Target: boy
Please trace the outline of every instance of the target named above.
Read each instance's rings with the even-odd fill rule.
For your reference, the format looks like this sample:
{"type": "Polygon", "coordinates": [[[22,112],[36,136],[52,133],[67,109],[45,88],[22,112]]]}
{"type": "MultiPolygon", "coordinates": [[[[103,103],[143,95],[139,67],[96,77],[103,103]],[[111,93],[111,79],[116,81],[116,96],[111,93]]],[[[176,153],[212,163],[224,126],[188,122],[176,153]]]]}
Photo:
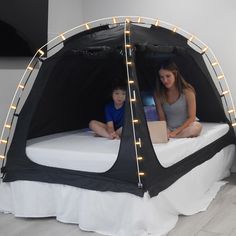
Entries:
{"type": "Polygon", "coordinates": [[[106,123],[103,123],[99,121],[94,120],[90,121],[89,126],[90,129],[95,132],[96,135],[108,138],[109,139],[119,139],[121,135],[124,117],[125,103],[126,92],[126,88],[123,86],[117,86],[113,88],[112,93],[112,97],[113,101],[106,105],[105,109],[105,113],[106,123]]]}

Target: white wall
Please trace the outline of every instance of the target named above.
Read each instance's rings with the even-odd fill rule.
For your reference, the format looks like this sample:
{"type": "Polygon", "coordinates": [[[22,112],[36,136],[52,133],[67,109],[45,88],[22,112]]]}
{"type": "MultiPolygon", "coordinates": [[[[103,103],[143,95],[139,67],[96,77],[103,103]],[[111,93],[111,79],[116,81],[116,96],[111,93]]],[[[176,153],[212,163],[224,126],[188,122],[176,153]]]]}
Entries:
{"type": "MultiPolygon", "coordinates": [[[[236,33],[234,23],[236,20],[236,0],[230,0],[225,1],[221,0],[187,0],[147,0],[145,1],[137,0],[63,0],[49,0],[49,7],[48,38],[50,39],[67,30],[75,26],[87,21],[110,16],[119,15],[136,15],[152,17],[174,24],[196,35],[212,49],[218,58],[230,86],[235,104],[236,104],[236,80],[234,79],[236,56],[236,33]]],[[[6,110],[9,106],[10,101],[14,90],[23,73],[24,69],[27,64],[25,60],[20,60],[9,63],[9,61],[0,60],[0,131],[5,118],[6,110]]]]}
{"type": "MultiPolygon", "coordinates": [[[[31,58],[7,58],[0,58],[0,132],[1,132],[9,106],[10,104],[16,88],[23,74],[25,69],[30,61],[31,58]]],[[[49,9],[48,32],[48,40],[49,40],[55,37],[59,34],[83,22],[82,7],[82,0],[49,0],[49,9]]]]}
{"type": "Polygon", "coordinates": [[[82,23],[83,23],[82,4],[82,0],[49,0],[49,6],[48,33],[48,38],[49,40],[57,36],[63,32],[76,26],[82,23]]]}

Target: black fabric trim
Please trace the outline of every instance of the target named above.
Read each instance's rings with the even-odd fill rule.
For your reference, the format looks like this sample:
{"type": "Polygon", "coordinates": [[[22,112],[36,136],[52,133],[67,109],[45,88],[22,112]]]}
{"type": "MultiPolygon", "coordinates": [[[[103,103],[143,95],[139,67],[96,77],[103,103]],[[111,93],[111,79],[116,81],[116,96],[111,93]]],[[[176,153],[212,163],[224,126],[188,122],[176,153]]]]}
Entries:
{"type": "Polygon", "coordinates": [[[42,167],[40,171],[38,169],[35,173],[35,170],[29,171],[20,170],[14,171],[15,170],[8,171],[3,181],[4,182],[11,182],[20,180],[31,181],[36,181],[54,184],[64,184],[70,186],[77,187],[85,189],[106,192],[104,191],[121,192],[125,192],[136,195],[142,197],[144,193],[143,189],[138,188],[137,184],[129,183],[126,182],[108,178],[101,176],[94,175],[90,173],[88,175],[84,174],[79,175],[74,173],[78,171],[67,170],[63,169],[46,167],[42,167]]]}

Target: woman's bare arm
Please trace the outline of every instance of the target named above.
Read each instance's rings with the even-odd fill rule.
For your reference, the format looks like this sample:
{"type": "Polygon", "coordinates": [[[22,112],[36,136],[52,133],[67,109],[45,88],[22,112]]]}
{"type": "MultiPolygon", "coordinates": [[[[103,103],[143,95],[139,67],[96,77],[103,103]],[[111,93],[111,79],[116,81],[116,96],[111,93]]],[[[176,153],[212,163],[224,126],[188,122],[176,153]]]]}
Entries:
{"type": "Polygon", "coordinates": [[[154,97],[157,111],[159,118],[159,120],[166,120],[166,119],[163,108],[162,109],[162,105],[160,101],[159,102],[155,93],[154,97]]]}

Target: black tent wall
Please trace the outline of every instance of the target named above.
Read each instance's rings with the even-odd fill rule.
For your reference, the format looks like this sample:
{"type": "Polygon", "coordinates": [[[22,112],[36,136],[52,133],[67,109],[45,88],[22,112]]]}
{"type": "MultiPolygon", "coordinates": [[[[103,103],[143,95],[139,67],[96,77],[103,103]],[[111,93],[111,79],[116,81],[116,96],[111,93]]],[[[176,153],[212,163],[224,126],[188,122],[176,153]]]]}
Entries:
{"type": "Polygon", "coordinates": [[[223,147],[235,142],[234,134],[231,128],[227,135],[169,168],[162,167],[153,149],[148,132],[140,94],[139,90],[145,90],[154,84],[156,68],[161,61],[167,57],[173,57],[187,81],[188,81],[196,88],[198,117],[201,121],[212,122],[227,122],[221,100],[201,55],[188,46],[185,38],[166,29],[159,27],[149,28],[130,24],[131,42],[135,47],[132,58],[134,65],[130,72],[136,83],[132,85],[137,95],[137,101],[134,105],[134,115],[139,118],[141,125],[137,126],[136,132],[138,137],[142,137],[142,147],[137,151],[145,158],[140,164],[140,170],[146,173],[142,180],[143,188],[138,188],[138,176],[135,155],[130,107],[128,95],[126,101],[125,120],[118,157],[112,168],[104,173],[93,173],[42,166],[30,161],[25,152],[27,139],[65,131],[88,127],[89,120],[94,119],[103,120],[103,107],[110,98],[110,89],[116,78],[122,78],[127,81],[124,51],[124,25],[114,27],[102,26],[76,35],[66,40],[63,48],[57,53],[43,62],[31,91],[19,115],[13,139],[7,155],[7,161],[4,171],[4,181],[9,182],[17,180],[26,180],[65,184],[78,187],[102,191],[127,192],[142,196],[145,191],[149,191],[151,196],[155,196],[193,168],[210,158],[223,147]]]}

